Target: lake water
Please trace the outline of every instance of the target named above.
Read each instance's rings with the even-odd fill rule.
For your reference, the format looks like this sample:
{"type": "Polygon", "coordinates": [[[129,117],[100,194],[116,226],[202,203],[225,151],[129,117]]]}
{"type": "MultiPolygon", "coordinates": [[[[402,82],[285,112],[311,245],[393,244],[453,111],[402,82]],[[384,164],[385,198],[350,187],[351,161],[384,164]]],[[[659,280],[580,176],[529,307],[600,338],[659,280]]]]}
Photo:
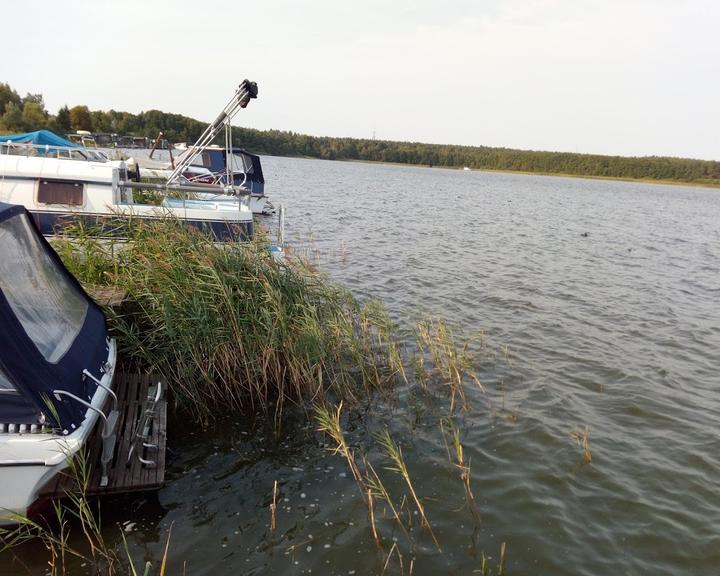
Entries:
{"type": "Polygon", "coordinates": [[[172,523],[170,574],[381,574],[395,537],[404,565],[392,555],[386,574],[480,574],[483,554],[495,572],[500,544],[506,543],[505,573],[561,575],[720,574],[720,190],[630,183],[263,157],[268,195],[287,206],[287,239],[360,297],[382,299],[406,337],[416,319],[428,314],[441,317],[471,338],[483,333],[485,345],[472,341],[483,390],[468,387],[469,410],[454,416],[471,470],[471,485],[480,515],[470,513],[456,467],[450,463],[438,421],[449,414],[449,396],[439,391],[400,390],[400,402],[352,414],[343,427],[354,446],[364,446],[399,506],[406,489],[382,456],[373,435],[387,428],[399,443],[442,550],[438,550],[407,504],[402,512],[413,524],[409,540],[376,505],[385,554],[373,542],[362,498],[343,460],[327,451],[324,438],[298,418],[300,429],[288,424],[283,437],[274,440],[261,423],[232,418],[211,435],[177,423],[167,485],[154,500],[123,500],[104,509],[106,523],[124,525],[135,558],[158,559],[172,523]],[[586,465],[573,433],[587,430],[592,461],[586,465]],[[276,479],[279,487],[276,531],[271,531],[269,508],[276,479]]]}
{"type": "MultiPolygon", "coordinates": [[[[275,197],[287,203],[291,239],[308,233],[324,257],[323,268],[359,294],[381,298],[400,322],[421,310],[443,316],[470,331],[485,330],[491,343],[509,349],[510,359],[486,369],[494,409],[465,416],[462,439],[473,470],[473,486],[483,516],[476,542],[466,520],[434,503],[429,510],[452,544],[446,558],[419,556],[414,573],[468,572],[478,567],[474,547],[495,555],[500,541],[507,541],[508,572],[523,574],[720,574],[720,265],[720,190],[576,179],[268,158],[264,165],[275,197]],[[584,466],[571,432],[588,428],[592,463],[584,466]],[[504,409],[497,410],[499,386],[504,409]]],[[[446,456],[433,434],[423,431],[420,439],[408,437],[408,459],[434,497],[442,498],[447,476],[446,456]]]]}

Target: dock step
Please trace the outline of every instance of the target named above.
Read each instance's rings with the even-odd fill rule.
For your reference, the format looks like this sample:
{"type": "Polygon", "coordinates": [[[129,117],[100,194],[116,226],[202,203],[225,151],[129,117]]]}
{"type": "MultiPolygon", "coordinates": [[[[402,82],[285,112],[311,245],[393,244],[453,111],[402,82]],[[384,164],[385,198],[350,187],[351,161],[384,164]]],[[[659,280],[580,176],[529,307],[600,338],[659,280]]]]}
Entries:
{"type": "MultiPolygon", "coordinates": [[[[148,430],[145,416],[149,392],[154,394],[155,387],[162,378],[152,375],[125,373],[115,373],[114,388],[118,397],[119,416],[116,430],[117,438],[112,459],[107,463],[107,478],[103,480],[103,449],[102,426],[97,426],[86,448],[86,453],[90,476],[85,495],[97,495],[147,491],[159,489],[164,484],[167,419],[167,401],[161,397],[154,409],[154,416],[150,421],[148,430]],[[138,439],[138,432],[147,434],[138,439]]],[[[65,472],[58,475],[41,490],[40,498],[61,498],[69,492],[79,491],[76,479],[70,474],[65,472]]]]}

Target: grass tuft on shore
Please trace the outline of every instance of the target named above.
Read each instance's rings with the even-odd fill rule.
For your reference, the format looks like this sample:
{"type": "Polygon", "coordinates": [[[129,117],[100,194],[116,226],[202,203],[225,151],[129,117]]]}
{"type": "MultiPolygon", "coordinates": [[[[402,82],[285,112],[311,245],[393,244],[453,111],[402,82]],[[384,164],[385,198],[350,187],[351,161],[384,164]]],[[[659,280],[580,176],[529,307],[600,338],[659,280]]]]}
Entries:
{"type": "Polygon", "coordinates": [[[96,230],[76,229],[54,243],[62,259],[84,285],[112,287],[125,293],[123,304],[107,310],[110,329],[118,339],[121,359],[142,370],[159,372],[165,377],[178,402],[204,421],[212,420],[213,415],[233,409],[271,411],[278,419],[285,403],[321,399],[330,391],[340,398],[352,401],[391,386],[403,373],[395,358],[397,347],[391,336],[392,327],[384,308],[375,302],[361,304],[350,293],[313,271],[299,259],[275,260],[264,237],[247,243],[219,244],[208,236],[169,218],[154,222],[135,221],[127,229],[130,240],[124,244],[100,239],[96,230]]]}

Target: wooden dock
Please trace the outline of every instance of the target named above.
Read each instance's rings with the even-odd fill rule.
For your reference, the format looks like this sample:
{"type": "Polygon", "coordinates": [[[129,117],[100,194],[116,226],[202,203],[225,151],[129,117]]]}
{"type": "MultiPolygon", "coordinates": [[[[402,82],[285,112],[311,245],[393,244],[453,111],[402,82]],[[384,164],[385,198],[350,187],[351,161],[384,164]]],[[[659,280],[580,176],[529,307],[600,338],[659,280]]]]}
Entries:
{"type": "MultiPolygon", "coordinates": [[[[149,491],[158,489],[163,485],[165,472],[166,431],[167,425],[167,401],[162,397],[156,407],[147,443],[158,448],[144,448],[141,442],[136,442],[136,433],[141,423],[150,386],[156,384],[160,378],[150,375],[116,373],[113,387],[118,397],[119,416],[116,429],[117,438],[113,459],[108,465],[108,486],[101,486],[102,467],[100,462],[102,451],[102,421],[98,422],[96,429],[86,448],[86,455],[89,468],[89,482],[85,493],[89,496],[96,495],[149,491]],[[151,460],[155,462],[154,466],[143,464],[138,457],[138,453],[145,460],[151,460]],[[135,451],[129,460],[130,451],[134,441],[136,446],[135,451]]],[[[40,491],[40,498],[55,498],[62,497],[69,492],[78,492],[79,488],[76,480],[71,474],[61,473],[40,491]]]]}

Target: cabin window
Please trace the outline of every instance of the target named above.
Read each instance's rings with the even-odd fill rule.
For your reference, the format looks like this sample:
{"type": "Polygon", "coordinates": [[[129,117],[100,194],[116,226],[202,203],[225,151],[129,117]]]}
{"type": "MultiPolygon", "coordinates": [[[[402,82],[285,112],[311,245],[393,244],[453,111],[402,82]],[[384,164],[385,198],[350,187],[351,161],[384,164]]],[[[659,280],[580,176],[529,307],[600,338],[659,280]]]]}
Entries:
{"type": "Polygon", "coordinates": [[[209,151],[204,151],[193,161],[193,165],[197,165],[205,167],[212,170],[213,165],[211,156],[209,151]]]}
{"type": "Polygon", "coordinates": [[[14,385],[10,381],[2,370],[0,370],[0,393],[18,393],[14,385]]]}
{"type": "Polygon", "coordinates": [[[253,166],[252,159],[244,155],[238,154],[232,154],[232,167],[233,171],[239,172],[243,172],[247,174],[253,173],[253,166]]]}
{"type": "Polygon", "coordinates": [[[84,323],[88,308],[87,300],[47,251],[33,230],[25,214],[19,214],[0,223],[0,244],[3,248],[4,256],[0,261],[0,287],[12,310],[28,336],[48,362],[56,363],[64,356],[78,335],[84,323]]]}
{"type": "Polygon", "coordinates": [[[83,205],[83,184],[71,181],[51,180],[46,180],[40,179],[38,185],[38,202],[45,204],[56,204],[78,206],[83,205]]]}

